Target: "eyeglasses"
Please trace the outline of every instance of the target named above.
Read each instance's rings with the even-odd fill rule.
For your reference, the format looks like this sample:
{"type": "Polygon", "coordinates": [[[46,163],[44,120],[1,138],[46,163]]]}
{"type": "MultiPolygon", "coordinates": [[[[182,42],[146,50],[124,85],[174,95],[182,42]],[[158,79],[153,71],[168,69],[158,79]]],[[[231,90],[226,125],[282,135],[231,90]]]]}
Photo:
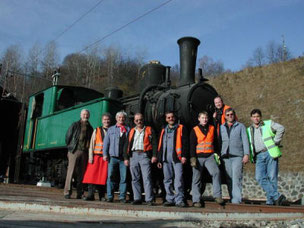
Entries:
{"type": "Polygon", "coordinates": [[[166,117],[166,119],[174,119],[176,117],[166,117]]]}
{"type": "Polygon", "coordinates": [[[226,116],[234,116],[234,114],[232,113],[228,113],[230,114],[226,114],[226,116]]]}

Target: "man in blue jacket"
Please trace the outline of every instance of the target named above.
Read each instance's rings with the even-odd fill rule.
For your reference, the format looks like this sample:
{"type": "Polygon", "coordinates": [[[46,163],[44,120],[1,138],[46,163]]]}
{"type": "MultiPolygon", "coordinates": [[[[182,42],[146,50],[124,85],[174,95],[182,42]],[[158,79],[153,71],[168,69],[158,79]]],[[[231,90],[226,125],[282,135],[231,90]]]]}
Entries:
{"type": "Polygon", "coordinates": [[[241,123],[235,120],[235,112],[232,108],[228,108],[225,112],[225,116],[226,122],[220,126],[221,138],[222,141],[221,156],[223,158],[226,174],[226,179],[231,202],[237,204],[241,203],[242,197],[242,185],[243,165],[249,161],[249,144],[245,126],[241,123]]]}
{"type": "Polygon", "coordinates": [[[120,175],[119,192],[120,192],[119,199],[121,203],[126,203],[126,195],[127,185],[126,181],[127,173],[127,168],[124,163],[123,152],[126,148],[128,143],[127,139],[130,128],[125,125],[125,122],[127,115],[125,112],[121,111],[116,114],[116,119],[117,123],[113,126],[108,129],[107,134],[104,140],[104,155],[103,159],[109,161],[108,168],[107,190],[108,202],[113,202],[114,196],[115,176],[115,172],[118,168],[120,175]]]}

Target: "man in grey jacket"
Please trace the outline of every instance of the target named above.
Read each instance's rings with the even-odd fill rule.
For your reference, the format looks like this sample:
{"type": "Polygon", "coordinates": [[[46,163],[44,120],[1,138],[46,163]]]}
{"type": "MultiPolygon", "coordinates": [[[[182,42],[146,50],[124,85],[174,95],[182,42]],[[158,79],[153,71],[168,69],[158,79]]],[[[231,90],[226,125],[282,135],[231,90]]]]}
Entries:
{"type": "Polygon", "coordinates": [[[231,202],[237,204],[241,203],[242,197],[242,187],[243,165],[249,161],[249,145],[246,131],[246,127],[241,123],[235,120],[235,112],[232,108],[228,108],[225,112],[225,116],[226,122],[220,126],[221,138],[222,141],[221,156],[223,158],[226,174],[226,179],[231,202]]]}

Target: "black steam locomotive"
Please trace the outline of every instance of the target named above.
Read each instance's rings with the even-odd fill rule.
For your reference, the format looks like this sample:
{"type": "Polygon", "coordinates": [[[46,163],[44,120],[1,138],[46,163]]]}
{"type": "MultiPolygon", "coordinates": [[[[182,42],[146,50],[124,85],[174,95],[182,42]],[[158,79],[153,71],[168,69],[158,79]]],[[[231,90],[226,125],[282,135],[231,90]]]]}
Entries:
{"type": "Polygon", "coordinates": [[[115,88],[107,88],[105,96],[101,93],[86,88],[55,85],[30,96],[26,121],[25,133],[23,147],[23,164],[20,170],[20,176],[29,179],[33,182],[38,181],[43,178],[55,183],[63,183],[65,176],[65,171],[67,163],[66,155],[67,151],[64,139],[64,135],[71,123],[79,119],[80,110],[84,108],[88,109],[91,113],[90,122],[94,128],[101,125],[100,116],[105,112],[110,112],[114,116],[117,111],[124,109],[128,115],[128,121],[132,126],[134,114],[138,112],[143,113],[147,125],[154,127],[158,133],[163,123],[165,111],[174,111],[179,119],[180,122],[190,129],[197,124],[197,117],[199,112],[206,109],[211,115],[213,104],[213,100],[217,93],[213,87],[206,83],[207,80],[203,78],[201,72],[199,82],[195,83],[195,69],[197,54],[197,48],[200,43],[198,39],[191,37],[185,37],[178,40],[180,51],[180,79],[177,86],[172,87],[170,77],[170,67],[166,67],[155,61],[143,66],[140,72],[142,78],[141,93],[135,96],[123,97],[121,89],[115,88]]]}

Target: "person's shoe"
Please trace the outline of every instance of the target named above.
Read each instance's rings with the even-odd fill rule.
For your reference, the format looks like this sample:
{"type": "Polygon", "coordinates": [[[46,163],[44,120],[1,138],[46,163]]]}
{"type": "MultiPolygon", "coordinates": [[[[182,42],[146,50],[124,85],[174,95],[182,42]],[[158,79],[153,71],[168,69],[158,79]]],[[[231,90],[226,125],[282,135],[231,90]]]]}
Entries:
{"type": "Polygon", "coordinates": [[[100,200],[98,201],[106,202],[108,200],[104,197],[102,197],[98,199],[100,200]]]}
{"type": "Polygon", "coordinates": [[[222,198],[218,197],[216,199],[215,197],[215,202],[221,205],[225,204],[224,203],[224,200],[222,198]]]}
{"type": "Polygon", "coordinates": [[[152,201],[148,201],[147,204],[149,206],[155,206],[155,203],[152,201]]]}
{"type": "Polygon", "coordinates": [[[132,202],[132,205],[141,205],[142,203],[142,201],[140,200],[136,200],[132,202]]]}
{"type": "Polygon", "coordinates": [[[193,202],[193,207],[200,208],[202,207],[202,204],[199,202],[195,202],[194,204],[193,202]]]}
{"type": "Polygon", "coordinates": [[[281,206],[284,200],[285,202],[286,198],[282,193],[279,198],[275,201],[275,205],[277,206],[281,206]]]}
{"type": "Polygon", "coordinates": [[[108,198],[106,202],[111,203],[113,203],[113,198],[108,198]]]}
{"type": "Polygon", "coordinates": [[[76,199],[82,199],[82,195],[78,194],[77,193],[76,199]]]}
{"type": "Polygon", "coordinates": [[[67,199],[71,199],[71,196],[69,195],[64,195],[64,198],[67,199]]]}
{"type": "Polygon", "coordinates": [[[129,202],[125,199],[120,199],[120,203],[127,203],[129,202]]]}
{"type": "Polygon", "coordinates": [[[187,207],[186,203],[182,202],[175,205],[178,207],[187,207]]]}
{"type": "Polygon", "coordinates": [[[173,202],[169,202],[167,201],[163,203],[163,206],[167,207],[174,206],[175,206],[175,203],[173,202]]]}
{"type": "Polygon", "coordinates": [[[95,199],[95,197],[93,196],[88,196],[83,198],[85,199],[83,200],[88,201],[94,201],[95,199]]]}

